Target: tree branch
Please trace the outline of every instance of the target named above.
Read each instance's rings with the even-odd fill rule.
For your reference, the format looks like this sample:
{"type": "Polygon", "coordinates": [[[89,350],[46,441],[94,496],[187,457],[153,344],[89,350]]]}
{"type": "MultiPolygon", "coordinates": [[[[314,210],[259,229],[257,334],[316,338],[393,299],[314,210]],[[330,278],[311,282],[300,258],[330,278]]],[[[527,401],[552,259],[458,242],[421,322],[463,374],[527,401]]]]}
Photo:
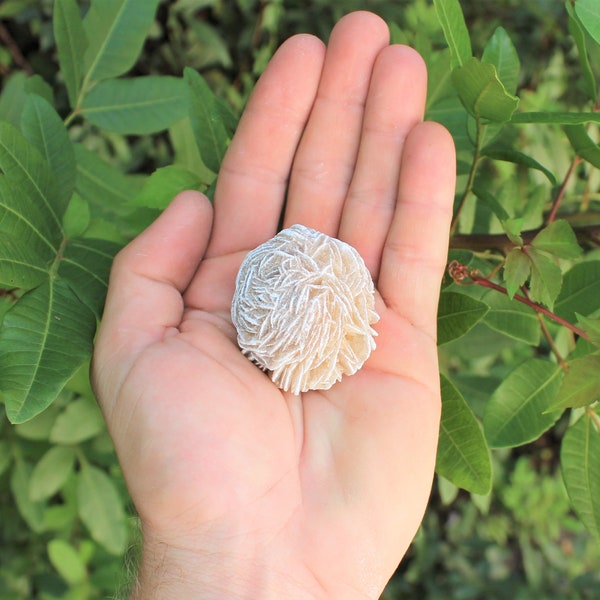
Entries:
{"type": "MultiPolygon", "coordinates": [[[[476,251],[496,250],[506,254],[515,246],[506,235],[502,234],[454,234],[450,240],[450,249],[464,249],[476,251]]],[[[592,243],[596,245],[600,243],[600,224],[576,226],[573,229],[579,243],[592,243]]],[[[525,245],[532,241],[542,228],[522,232],[521,236],[525,245]]]]}

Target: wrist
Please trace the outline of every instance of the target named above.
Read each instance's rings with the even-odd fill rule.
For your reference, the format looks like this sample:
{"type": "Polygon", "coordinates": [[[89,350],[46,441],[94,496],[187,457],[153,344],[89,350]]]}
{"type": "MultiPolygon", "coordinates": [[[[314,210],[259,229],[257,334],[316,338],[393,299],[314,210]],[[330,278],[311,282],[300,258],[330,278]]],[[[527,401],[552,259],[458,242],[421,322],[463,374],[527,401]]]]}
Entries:
{"type": "Polygon", "coordinates": [[[235,550],[209,548],[205,550],[183,548],[170,542],[165,542],[145,533],[141,561],[136,582],[131,595],[131,600],[171,600],[182,598],[190,600],[273,600],[284,598],[291,600],[325,600],[331,597],[316,585],[307,585],[304,577],[296,577],[290,572],[282,572],[273,566],[263,557],[249,556],[244,552],[238,557],[235,550]]]}

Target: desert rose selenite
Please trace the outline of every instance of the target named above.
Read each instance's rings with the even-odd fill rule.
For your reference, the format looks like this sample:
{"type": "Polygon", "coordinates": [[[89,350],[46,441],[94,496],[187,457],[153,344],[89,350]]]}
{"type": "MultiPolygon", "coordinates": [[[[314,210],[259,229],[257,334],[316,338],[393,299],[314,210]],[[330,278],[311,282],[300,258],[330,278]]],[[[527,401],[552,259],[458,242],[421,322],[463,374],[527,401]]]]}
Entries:
{"type": "Polygon", "coordinates": [[[238,343],[243,353],[259,367],[268,373],[275,384],[282,389],[296,394],[310,390],[328,389],[345,375],[352,375],[360,369],[375,347],[373,324],[380,319],[374,309],[375,300],[373,280],[359,253],[348,244],[302,225],[294,225],[248,253],[239,270],[231,312],[233,323],[237,330],[238,343]]]}

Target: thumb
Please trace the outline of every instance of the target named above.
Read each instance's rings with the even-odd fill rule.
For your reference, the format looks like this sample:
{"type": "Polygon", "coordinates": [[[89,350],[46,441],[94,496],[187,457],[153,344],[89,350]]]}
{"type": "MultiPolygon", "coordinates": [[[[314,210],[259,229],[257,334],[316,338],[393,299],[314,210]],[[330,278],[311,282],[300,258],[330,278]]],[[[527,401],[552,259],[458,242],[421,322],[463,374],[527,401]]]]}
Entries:
{"type": "Polygon", "coordinates": [[[104,314],[98,333],[92,365],[92,382],[102,407],[109,412],[123,380],[139,353],[152,344],[161,340],[180,325],[184,308],[182,295],[197,269],[206,249],[212,224],[212,208],[207,198],[198,192],[188,191],[178,195],[156,221],[115,256],[111,272],[104,314]]]}

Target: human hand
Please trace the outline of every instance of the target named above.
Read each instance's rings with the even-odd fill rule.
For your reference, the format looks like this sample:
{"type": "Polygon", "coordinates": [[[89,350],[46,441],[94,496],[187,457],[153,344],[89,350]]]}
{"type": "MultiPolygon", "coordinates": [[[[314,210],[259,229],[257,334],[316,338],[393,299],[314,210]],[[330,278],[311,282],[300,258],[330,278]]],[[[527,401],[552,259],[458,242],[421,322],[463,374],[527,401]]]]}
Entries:
{"type": "Polygon", "coordinates": [[[432,483],[440,414],[440,396],[435,337],[439,287],[445,265],[454,188],[455,158],[451,136],[438,124],[422,123],[426,92],[426,72],[421,58],[410,48],[389,45],[386,23],[368,12],[348,14],[335,27],[327,49],[314,37],[300,34],[282,45],[255,88],[221,168],[213,208],[202,195],[189,191],[178,196],[153,225],[116,256],[92,369],[94,386],[143,527],[144,543],[137,598],[377,598],[407,549],[421,521],[432,483]],[[348,242],[361,253],[376,282],[377,348],[361,370],[325,391],[315,391],[296,396],[281,391],[239,351],[229,313],[237,272],[246,252],[275,235],[282,212],[285,227],[299,222],[348,242]]]}

